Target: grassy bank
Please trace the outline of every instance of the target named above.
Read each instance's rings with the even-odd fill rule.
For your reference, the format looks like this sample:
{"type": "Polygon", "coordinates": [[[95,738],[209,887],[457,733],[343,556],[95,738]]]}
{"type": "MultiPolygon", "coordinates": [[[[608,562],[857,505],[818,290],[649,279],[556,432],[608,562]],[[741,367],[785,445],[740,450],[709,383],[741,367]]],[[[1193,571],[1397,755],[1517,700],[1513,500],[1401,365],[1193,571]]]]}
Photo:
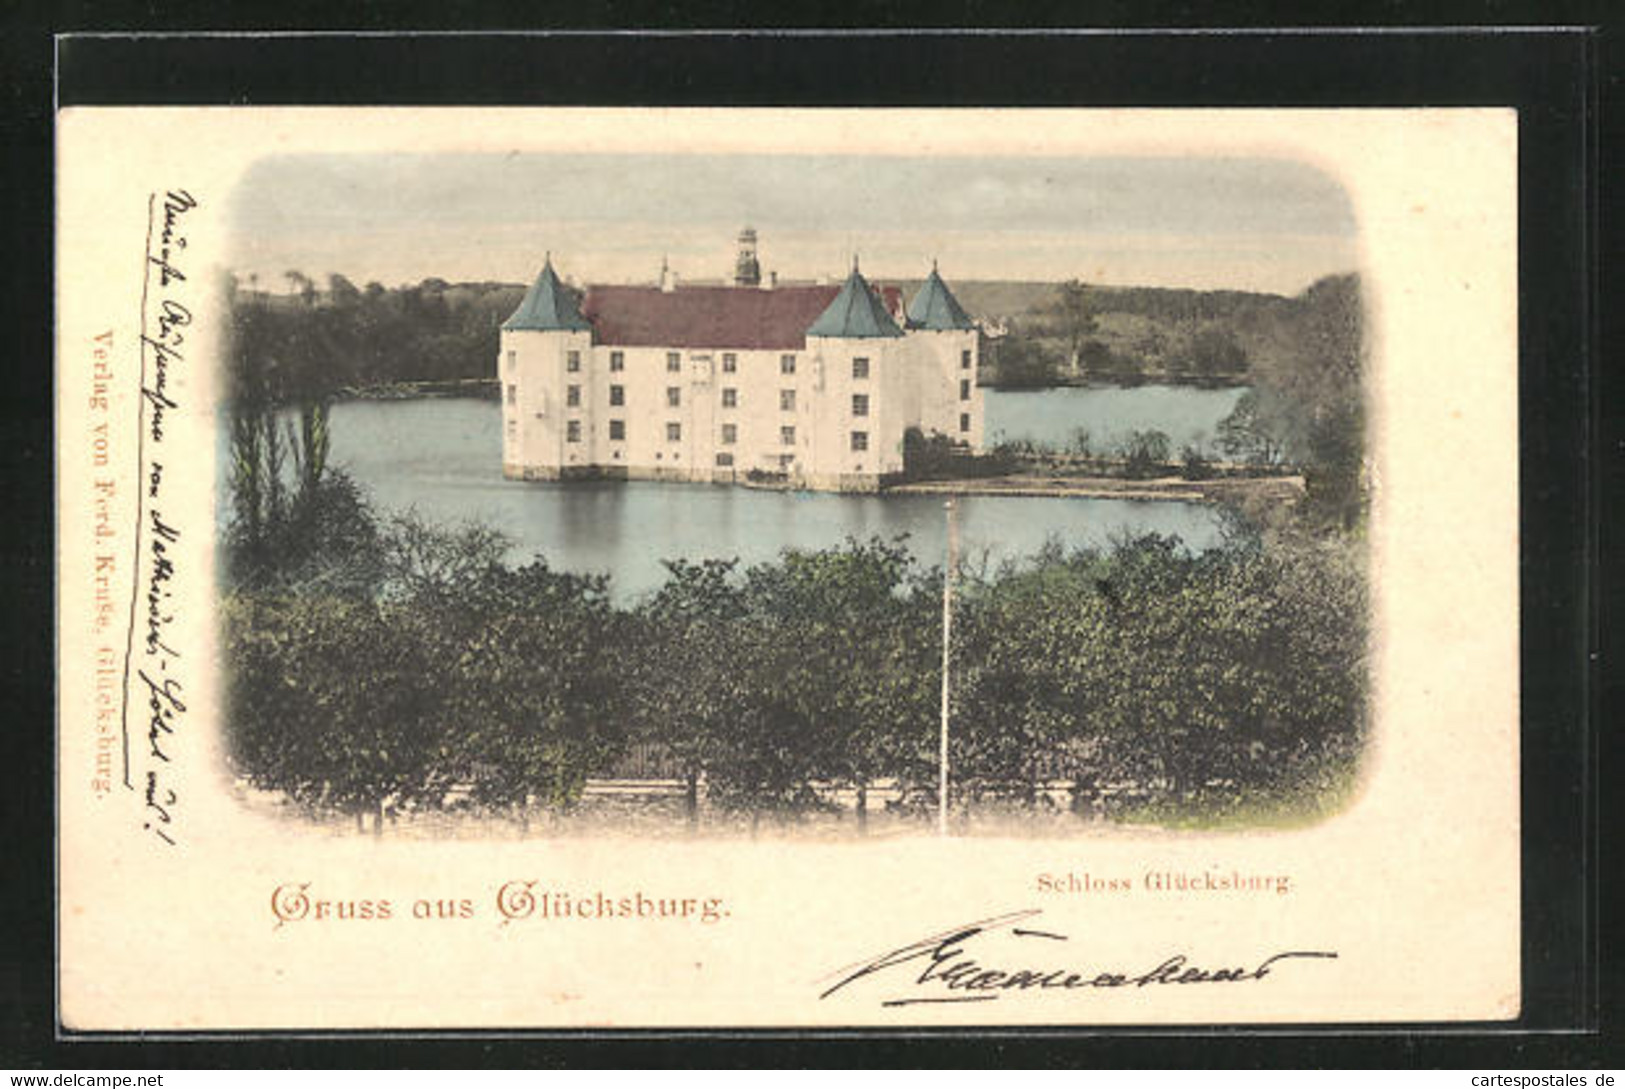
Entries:
{"type": "Polygon", "coordinates": [[[1062,498],[1109,498],[1134,500],[1227,503],[1249,500],[1291,504],[1304,496],[1304,477],[1297,475],[1228,476],[1204,480],[1189,480],[1177,474],[1138,480],[1120,477],[1056,475],[1035,471],[1024,471],[992,477],[972,477],[914,482],[890,487],[886,494],[1047,497],[1062,498]]]}

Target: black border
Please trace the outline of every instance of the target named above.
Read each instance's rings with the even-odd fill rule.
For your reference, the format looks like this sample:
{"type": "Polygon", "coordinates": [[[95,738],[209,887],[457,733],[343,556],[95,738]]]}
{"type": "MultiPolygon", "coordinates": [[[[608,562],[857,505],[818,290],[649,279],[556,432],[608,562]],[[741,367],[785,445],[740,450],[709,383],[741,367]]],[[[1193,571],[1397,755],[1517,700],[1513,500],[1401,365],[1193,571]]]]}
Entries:
{"type": "MultiPolygon", "coordinates": [[[[1569,30],[1182,33],[854,32],[610,34],[266,37],[76,37],[55,42],[57,104],[370,104],[1264,106],[1513,105],[1520,113],[1520,344],[1525,1015],[1518,1027],[1457,1025],[1195,1030],[650,1033],[290,1034],[235,1043],[225,1034],[133,1044],[94,1035],[55,1036],[52,900],[52,707],[51,518],[7,538],[5,601],[17,603],[3,683],[16,723],[36,732],[4,789],[8,842],[0,937],[0,985],[0,1065],[73,1067],[342,1066],[842,1065],[1429,1066],[1488,1060],[1504,1066],[1600,1064],[1597,923],[1595,672],[1598,546],[1599,454],[1598,342],[1598,104],[1605,85],[1597,33],[1569,30]]],[[[0,397],[1,432],[26,509],[51,508],[50,331],[46,321],[52,140],[50,41],[39,24],[4,41],[8,92],[23,108],[7,115],[5,181],[14,257],[28,262],[0,301],[0,324],[20,370],[44,396],[0,397]]],[[[7,758],[23,731],[6,735],[7,758]]]]}

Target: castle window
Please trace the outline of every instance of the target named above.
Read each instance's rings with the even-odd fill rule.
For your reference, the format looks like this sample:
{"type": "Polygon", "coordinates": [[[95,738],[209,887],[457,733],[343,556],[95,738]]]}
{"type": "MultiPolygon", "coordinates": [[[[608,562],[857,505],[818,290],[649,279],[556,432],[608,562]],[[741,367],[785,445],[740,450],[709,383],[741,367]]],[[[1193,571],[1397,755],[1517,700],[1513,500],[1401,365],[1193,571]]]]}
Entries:
{"type": "Polygon", "coordinates": [[[961,369],[970,370],[972,366],[972,351],[967,349],[962,351],[961,356],[961,369]]]}
{"type": "Polygon", "coordinates": [[[609,388],[609,404],[612,406],[621,406],[625,404],[624,386],[620,385],[611,385],[609,388]]]}
{"type": "Polygon", "coordinates": [[[516,367],[516,350],[509,350],[506,354],[507,367],[511,370],[516,367]]]}
{"type": "Polygon", "coordinates": [[[734,465],[734,455],[730,452],[721,452],[716,455],[715,460],[716,465],[720,467],[730,467],[734,465]]]}
{"type": "Polygon", "coordinates": [[[613,372],[619,372],[624,370],[624,351],[612,351],[610,354],[609,369],[613,372]]]}
{"type": "Polygon", "coordinates": [[[780,402],[781,410],[786,411],[794,411],[796,407],[796,391],[793,389],[785,389],[780,391],[780,402]]]}
{"type": "Polygon", "coordinates": [[[721,424],[721,443],[725,445],[732,445],[736,443],[737,439],[737,425],[730,423],[721,424]]]}
{"type": "Polygon", "coordinates": [[[852,377],[855,379],[866,379],[869,377],[870,365],[870,360],[866,357],[855,357],[852,361],[852,377]]]}
{"type": "Polygon", "coordinates": [[[566,399],[567,407],[579,407],[581,403],[581,387],[578,385],[568,385],[566,391],[566,399]]]}
{"type": "Polygon", "coordinates": [[[566,427],[566,441],[572,443],[579,443],[581,440],[581,420],[568,420],[566,427]]]}
{"type": "Polygon", "coordinates": [[[737,370],[737,355],[734,353],[723,353],[722,358],[722,369],[723,373],[735,373],[737,370]]]}
{"type": "Polygon", "coordinates": [[[508,384],[506,388],[506,400],[508,405],[515,405],[517,402],[517,386],[513,384],[508,384]]]}
{"type": "Polygon", "coordinates": [[[666,368],[668,372],[680,372],[681,368],[681,356],[679,352],[668,352],[666,355],[666,368]]]}
{"type": "Polygon", "coordinates": [[[608,429],[609,439],[612,441],[624,441],[625,437],[625,423],[622,419],[609,420],[608,429]]]}
{"type": "Polygon", "coordinates": [[[668,407],[680,407],[681,403],[681,387],[667,387],[666,392],[668,407]]]}
{"type": "Polygon", "coordinates": [[[854,394],[852,397],[852,415],[856,417],[864,417],[869,415],[869,396],[866,394],[854,394]]]}
{"type": "Polygon", "coordinates": [[[796,358],[794,354],[781,354],[780,365],[782,375],[792,375],[796,373],[796,358]]]}
{"type": "Polygon", "coordinates": [[[852,431],[850,435],[850,447],[853,452],[863,452],[868,450],[868,433],[865,431],[852,431]]]}
{"type": "Polygon", "coordinates": [[[666,437],[669,442],[677,442],[681,441],[681,424],[675,421],[671,421],[666,423],[666,437]]]}
{"type": "Polygon", "coordinates": [[[962,379],[960,382],[960,392],[959,396],[961,400],[969,400],[971,397],[971,381],[968,379],[962,379]]]}
{"type": "Polygon", "coordinates": [[[733,388],[724,388],[721,392],[721,403],[723,408],[736,408],[738,403],[737,389],[733,388]]]}
{"type": "Polygon", "coordinates": [[[960,414],[960,432],[969,432],[971,429],[971,416],[967,413],[960,414]]]}
{"type": "Polygon", "coordinates": [[[517,426],[516,421],[508,420],[506,426],[506,433],[509,441],[514,441],[517,437],[517,426]]]}
{"type": "Polygon", "coordinates": [[[780,430],[781,440],[781,445],[794,446],[796,441],[796,430],[794,426],[782,426],[780,430]]]}
{"type": "Polygon", "coordinates": [[[580,352],[576,350],[567,351],[566,366],[567,371],[574,373],[581,371],[581,359],[580,352]]]}

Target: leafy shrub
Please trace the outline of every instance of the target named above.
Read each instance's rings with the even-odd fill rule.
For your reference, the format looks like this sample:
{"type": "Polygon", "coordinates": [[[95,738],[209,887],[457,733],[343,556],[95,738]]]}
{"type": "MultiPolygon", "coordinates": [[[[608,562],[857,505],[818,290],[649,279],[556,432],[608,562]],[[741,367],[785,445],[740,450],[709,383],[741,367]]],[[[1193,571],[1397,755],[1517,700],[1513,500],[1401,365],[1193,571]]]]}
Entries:
{"type": "Polygon", "coordinates": [[[1168,464],[1170,441],[1166,434],[1157,430],[1133,431],[1120,447],[1120,452],[1125,464],[1125,473],[1132,478],[1143,478],[1155,475],[1168,464]]]}
{"type": "Polygon", "coordinates": [[[1182,469],[1181,474],[1184,479],[1193,481],[1211,479],[1215,474],[1213,463],[1195,445],[1186,445],[1181,452],[1182,469]]]}

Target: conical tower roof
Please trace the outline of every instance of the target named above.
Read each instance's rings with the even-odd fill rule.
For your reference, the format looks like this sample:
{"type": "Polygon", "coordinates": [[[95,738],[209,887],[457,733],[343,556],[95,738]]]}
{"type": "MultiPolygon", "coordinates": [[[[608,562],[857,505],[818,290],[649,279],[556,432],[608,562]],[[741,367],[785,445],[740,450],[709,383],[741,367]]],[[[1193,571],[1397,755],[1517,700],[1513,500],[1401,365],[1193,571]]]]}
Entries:
{"type": "Polygon", "coordinates": [[[525,330],[554,331],[561,330],[586,331],[593,327],[581,314],[574,296],[562,283],[553,268],[549,257],[537,279],[528,291],[517,309],[502,325],[503,330],[525,330]]]}
{"type": "Polygon", "coordinates": [[[880,300],[860,273],[855,262],[852,271],[840,291],[831,303],[806,331],[808,336],[861,338],[898,337],[903,335],[880,300]]]}
{"type": "Polygon", "coordinates": [[[939,275],[934,262],[931,273],[907,308],[907,318],[909,327],[936,331],[974,329],[974,322],[957,300],[939,275]]]}

